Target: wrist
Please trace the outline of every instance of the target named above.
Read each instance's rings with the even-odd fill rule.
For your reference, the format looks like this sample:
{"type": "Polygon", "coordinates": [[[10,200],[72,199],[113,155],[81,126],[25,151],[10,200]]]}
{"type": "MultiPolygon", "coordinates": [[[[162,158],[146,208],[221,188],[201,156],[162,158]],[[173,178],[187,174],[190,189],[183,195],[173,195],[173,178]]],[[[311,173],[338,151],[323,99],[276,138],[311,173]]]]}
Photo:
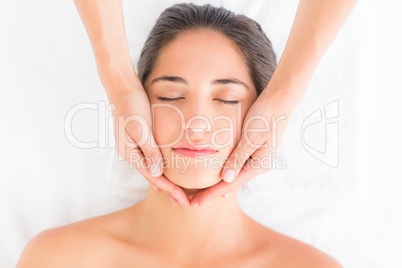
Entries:
{"type": "Polygon", "coordinates": [[[93,48],[95,58],[98,70],[104,69],[108,71],[123,73],[124,72],[135,72],[131,59],[131,57],[127,46],[122,45],[118,46],[106,46],[106,44],[99,44],[93,48]]]}
{"type": "Polygon", "coordinates": [[[104,88],[108,96],[119,95],[131,95],[136,88],[142,88],[142,85],[135,71],[134,67],[131,62],[127,63],[123,63],[109,60],[105,59],[97,59],[97,68],[99,77],[104,88]]]}
{"type": "Polygon", "coordinates": [[[267,97],[267,101],[269,105],[273,105],[278,104],[290,107],[288,109],[293,109],[301,100],[309,83],[310,79],[312,75],[312,71],[307,67],[303,70],[299,71],[295,69],[290,67],[279,63],[272,77],[264,91],[267,97]]]}
{"type": "Polygon", "coordinates": [[[270,107],[282,107],[282,109],[292,111],[297,105],[300,101],[301,98],[300,93],[300,89],[297,85],[293,84],[289,81],[276,84],[274,80],[272,84],[271,81],[261,94],[263,94],[267,104],[270,107]]]}
{"type": "Polygon", "coordinates": [[[109,100],[133,95],[139,88],[143,88],[138,78],[135,73],[133,74],[127,74],[123,72],[112,71],[107,73],[107,78],[101,79],[102,83],[109,100]]]}

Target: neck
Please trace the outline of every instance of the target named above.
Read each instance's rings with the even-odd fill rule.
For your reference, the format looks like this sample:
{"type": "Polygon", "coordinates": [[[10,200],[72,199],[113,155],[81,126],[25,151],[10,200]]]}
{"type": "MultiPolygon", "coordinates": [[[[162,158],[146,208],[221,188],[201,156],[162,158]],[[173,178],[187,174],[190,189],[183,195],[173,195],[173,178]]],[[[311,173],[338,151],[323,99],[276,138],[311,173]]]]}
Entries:
{"type": "Polygon", "coordinates": [[[207,256],[210,258],[214,255],[229,254],[239,247],[245,239],[244,235],[247,221],[247,217],[241,210],[237,202],[237,192],[233,193],[226,198],[218,197],[213,200],[207,205],[193,208],[191,207],[185,208],[181,205],[173,206],[167,194],[161,191],[155,192],[152,187],[149,187],[147,196],[144,201],[138,204],[141,217],[139,217],[138,227],[141,232],[141,236],[151,245],[161,247],[162,252],[169,252],[169,255],[175,255],[181,258],[185,256],[189,258],[207,256]],[[211,248],[212,252],[208,251],[211,248]]]}

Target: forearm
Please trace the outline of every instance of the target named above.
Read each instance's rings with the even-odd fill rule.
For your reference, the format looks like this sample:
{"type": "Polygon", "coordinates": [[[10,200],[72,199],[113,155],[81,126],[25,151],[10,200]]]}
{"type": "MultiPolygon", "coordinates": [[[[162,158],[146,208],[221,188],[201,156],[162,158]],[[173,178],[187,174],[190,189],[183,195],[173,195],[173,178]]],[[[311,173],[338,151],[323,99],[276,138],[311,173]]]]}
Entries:
{"type": "Polygon", "coordinates": [[[282,99],[286,97],[291,105],[295,105],[300,101],[317,66],[323,56],[334,39],[358,0],[300,0],[292,28],[284,51],[276,69],[267,88],[272,96],[278,96],[282,99]]]}
{"type": "Polygon", "coordinates": [[[127,85],[132,84],[133,73],[135,76],[135,71],[132,64],[126,38],[123,11],[122,0],[74,0],[76,7],[84,25],[92,46],[100,78],[103,85],[108,94],[112,94],[112,91],[127,91],[127,85]]]}

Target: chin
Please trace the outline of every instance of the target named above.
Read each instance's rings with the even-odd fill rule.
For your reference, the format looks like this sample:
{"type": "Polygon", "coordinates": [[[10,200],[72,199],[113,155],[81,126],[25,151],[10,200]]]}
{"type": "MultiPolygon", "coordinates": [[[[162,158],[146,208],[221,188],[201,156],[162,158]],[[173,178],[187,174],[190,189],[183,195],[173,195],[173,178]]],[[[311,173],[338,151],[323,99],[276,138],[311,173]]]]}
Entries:
{"type": "Polygon", "coordinates": [[[222,171],[211,170],[207,170],[203,169],[202,171],[189,169],[187,171],[183,172],[177,169],[165,169],[164,176],[174,183],[181,187],[185,189],[192,190],[199,190],[207,188],[212,186],[218,183],[222,180],[219,175],[222,171]]]}

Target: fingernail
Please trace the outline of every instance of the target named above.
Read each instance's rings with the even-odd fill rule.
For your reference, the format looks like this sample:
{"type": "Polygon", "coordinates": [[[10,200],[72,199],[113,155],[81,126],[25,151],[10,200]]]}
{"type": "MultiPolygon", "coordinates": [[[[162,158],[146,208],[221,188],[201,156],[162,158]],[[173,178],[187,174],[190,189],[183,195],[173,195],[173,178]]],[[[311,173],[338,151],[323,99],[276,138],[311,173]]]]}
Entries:
{"type": "Polygon", "coordinates": [[[227,198],[230,194],[230,192],[229,192],[225,194],[224,193],[224,198],[227,198]]]}
{"type": "Polygon", "coordinates": [[[175,205],[175,203],[171,197],[169,197],[169,198],[172,203],[174,207],[175,205]]]}
{"type": "Polygon", "coordinates": [[[158,191],[158,189],[154,184],[153,187],[155,190],[156,191],[158,191]]]}
{"type": "Polygon", "coordinates": [[[187,208],[189,206],[182,203],[182,202],[178,201],[183,207],[187,208]]]}
{"type": "Polygon", "coordinates": [[[155,177],[159,175],[160,171],[160,168],[158,164],[156,162],[154,165],[153,163],[150,167],[150,169],[152,176],[154,176],[155,177]]]}
{"type": "Polygon", "coordinates": [[[212,200],[209,201],[199,207],[203,207],[209,204],[212,200]]]}
{"type": "Polygon", "coordinates": [[[198,203],[194,203],[196,204],[192,205],[193,208],[198,206],[198,203]]]}
{"type": "Polygon", "coordinates": [[[224,176],[224,180],[227,182],[232,182],[234,180],[235,172],[234,170],[230,169],[229,169],[225,172],[224,176]]]}

